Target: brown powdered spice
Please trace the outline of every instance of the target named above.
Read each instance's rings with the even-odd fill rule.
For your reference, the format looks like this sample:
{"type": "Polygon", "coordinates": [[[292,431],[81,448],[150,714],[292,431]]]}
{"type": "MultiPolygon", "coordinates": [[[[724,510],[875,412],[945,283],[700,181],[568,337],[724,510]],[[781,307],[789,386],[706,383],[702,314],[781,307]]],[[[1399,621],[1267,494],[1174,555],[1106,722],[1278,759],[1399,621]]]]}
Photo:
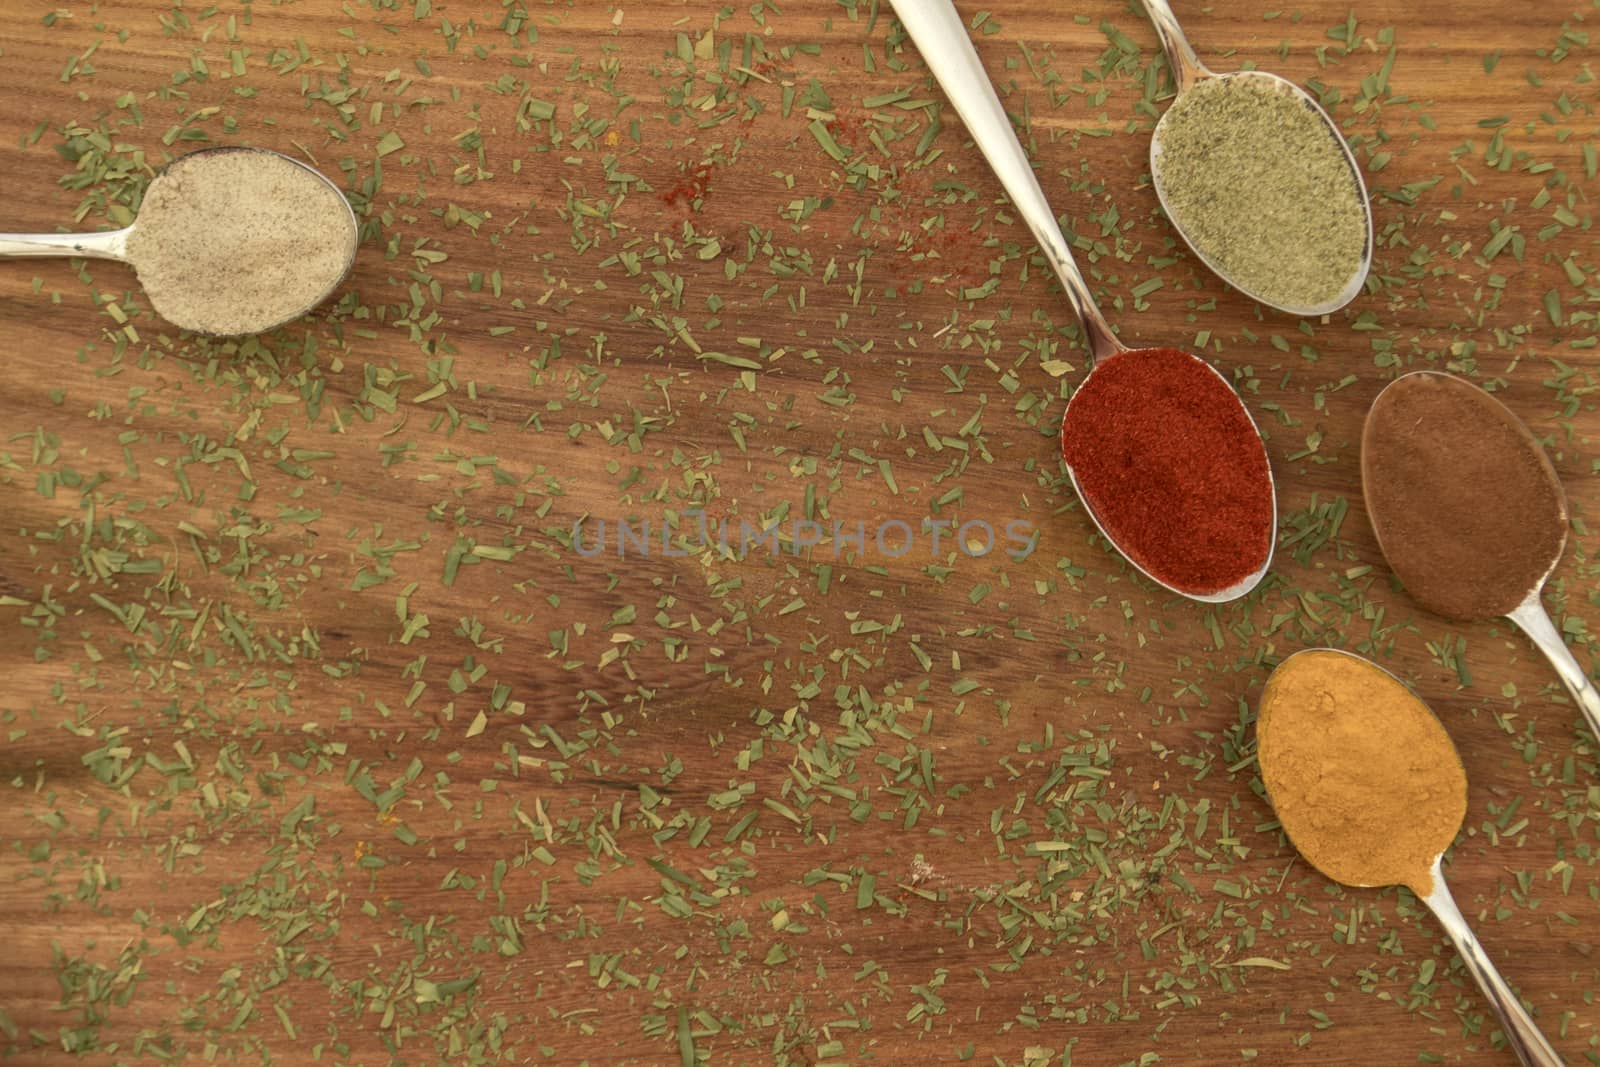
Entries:
{"type": "Polygon", "coordinates": [[[1367,417],[1361,447],[1363,490],[1374,531],[1388,562],[1411,596],[1426,608],[1452,619],[1473,620],[1509,614],[1532,591],[1561,557],[1568,521],[1559,480],[1537,441],[1503,404],[1467,381],[1438,372],[1419,372],[1397,379],[1379,394],[1367,417]]]}
{"type": "Polygon", "coordinates": [[[1364,659],[1338,651],[1318,649],[1292,654],[1270,676],[1260,702],[1257,726],[1259,766],[1266,789],[1286,834],[1303,856],[1322,873],[1339,882],[1355,886],[1405,885],[1422,897],[1433,891],[1432,862],[1452,841],[1466,816],[1467,778],[1453,743],[1431,710],[1394,677],[1364,659]]]}
{"type": "Polygon", "coordinates": [[[156,313],[178,327],[217,336],[263,332],[296,318],[325,299],[346,275],[355,253],[357,235],[347,202],[319,174],[275,152],[231,148],[199,151],[175,160],[150,183],[127,242],[127,255],[156,313]]]}

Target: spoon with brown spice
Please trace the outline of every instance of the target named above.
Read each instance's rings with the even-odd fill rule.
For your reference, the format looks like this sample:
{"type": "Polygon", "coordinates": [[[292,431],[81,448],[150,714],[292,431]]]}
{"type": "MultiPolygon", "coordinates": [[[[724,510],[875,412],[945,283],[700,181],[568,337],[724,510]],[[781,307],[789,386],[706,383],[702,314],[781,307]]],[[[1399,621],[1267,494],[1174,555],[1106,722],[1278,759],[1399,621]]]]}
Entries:
{"type": "Polygon", "coordinates": [[[1421,605],[1446,618],[1468,622],[1506,616],[1523,630],[1549,659],[1595,736],[1600,739],[1600,695],[1542,606],[1541,591],[1563,555],[1569,522],[1564,494],[1555,470],[1533,434],[1503,403],[1469,382],[1445,373],[1421,370],[1395,379],[1377,396],[1367,416],[1360,447],[1365,504],[1381,549],[1407,591],[1421,605]]]}
{"type": "Polygon", "coordinates": [[[1150,145],[1151,177],[1164,212],[1194,253],[1223,280],[1260,303],[1300,316],[1324,315],[1345,306],[1361,292],[1373,261],[1372,215],[1361,171],[1349,146],[1332,119],[1307,92],[1281,76],[1259,71],[1213,72],[1200,61],[1166,0],[1142,0],[1174,73],[1178,95],[1156,125],[1150,145]]]}
{"type": "Polygon", "coordinates": [[[358,227],[353,211],[340,190],[317,170],[279,153],[260,148],[219,147],[188,153],[168,164],[149,183],[133,223],[123,229],[83,234],[0,234],[0,257],[72,256],[113,260],[131,264],[156,313],[177,327],[206,335],[229,336],[266,332],[302,316],[327,299],[352,270],[358,241],[358,227]]]}
{"type": "Polygon", "coordinates": [[[1120,341],[1098,308],[959,14],[950,0],[892,0],[894,11],[1044,253],[1084,331],[1092,368],[1073,393],[1063,419],[1062,448],[1068,476],[1096,527],[1141,573],[1170,591],[1203,603],[1227,602],[1251,592],[1267,572],[1276,540],[1276,501],[1270,466],[1257,426],[1230,383],[1213,366],[1190,353],[1171,347],[1131,348],[1120,341]],[[1184,440],[1204,442],[1204,447],[1173,446],[1184,440]]]}
{"type": "Polygon", "coordinates": [[[1304,858],[1330,879],[1352,886],[1406,885],[1433,913],[1500,1019],[1507,1042],[1525,1067],[1561,1067],[1559,1057],[1490,959],[1451,897],[1442,874],[1442,857],[1459,831],[1467,810],[1467,778],[1454,744],[1433,712],[1399,680],[1369,661],[1340,650],[1323,648],[1300,651],[1286,658],[1269,677],[1260,699],[1257,722],[1258,762],[1264,785],[1284,832],[1304,858]]]}

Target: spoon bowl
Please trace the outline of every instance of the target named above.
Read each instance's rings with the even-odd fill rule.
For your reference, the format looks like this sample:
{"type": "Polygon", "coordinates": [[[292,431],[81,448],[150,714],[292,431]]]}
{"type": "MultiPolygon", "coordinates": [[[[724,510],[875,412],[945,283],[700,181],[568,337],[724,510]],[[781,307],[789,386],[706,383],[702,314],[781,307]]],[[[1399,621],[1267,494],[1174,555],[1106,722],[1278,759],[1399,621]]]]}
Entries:
{"type": "MultiPolygon", "coordinates": [[[[1007,115],[979,59],[963,21],[950,0],[891,0],[896,14],[1032,234],[1061,285],[1083,331],[1092,369],[1069,402],[1063,421],[1063,435],[1071,423],[1073,407],[1086,387],[1113,357],[1156,349],[1132,349],[1122,343],[1097,307],[1090,288],[1079,269],[1007,115]]],[[[1237,599],[1254,589],[1270,566],[1273,536],[1269,530],[1266,556],[1257,569],[1223,589],[1186,589],[1174,584],[1142,565],[1096,512],[1071,463],[1066,464],[1069,478],[1097,528],[1140,572],[1170,591],[1205,604],[1237,599]]],[[[1226,378],[1188,352],[1225,385],[1228,401],[1242,412],[1262,468],[1266,469],[1265,492],[1272,500],[1273,531],[1276,523],[1275,487],[1258,427],[1226,378]]]]}
{"type": "MultiPolygon", "coordinates": [[[[1374,249],[1373,223],[1370,203],[1362,172],[1346,139],[1318,101],[1298,85],[1278,75],[1260,71],[1213,72],[1199,60],[1166,0],[1142,0],[1175,75],[1177,98],[1157,122],[1150,144],[1151,178],[1164,213],[1194,254],[1219,278],[1258,302],[1293,315],[1313,317],[1337,311],[1361,293],[1371,268],[1374,249]],[[1165,176],[1162,164],[1164,137],[1174,133],[1174,123],[1183,123],[1183,98],[1202,83],[1210,83],[1210,91],[1264,92],[1288,97],[1316,116],[1331,146],[1335,147],[1355,188],[1362,216],[1362,246],[1357,264],[1337,293],[1321,300],[1301,302],[1288,301],[1228,269],[1218,256],[1215,235],[1201,235],[1184,223],[1184,213],[1176,208],[1174,187],[1165,176]]],[[[1279,158],[1259,168],[1263,174],[1290,165],[1293,160],[1279,158]]],[[[1305,204],[1307,217],[1316,211],[1321,201],[1305,204]]]]}
{"type": "MultiPolygon", "coordinates": [[[[1435,613],[1464,622],[1504,616],[1520,627],[1551,662],[1594,736],[1600,739],[1600,693],[1572,654],[1542,604],[1542,590],[1563,556],[1570,519],[1559,477],[1536,437],[1504,403],[1464,379],[1434,371],[1417,371],[1395,379],[1374,399],[1363,430],[1361,452],[1364,502],[1380,548],[1414,600],[1435,613]],[[1474,421],[1482,431],[1501,431],[1511,450],[1520,450],[1525,460],[1518,482],[1542,481],[1547,494],[1546,514],[1519,513],[1512,519],[1521,552],[1505,558],[1503,541],[1452,523],[1453,517],[1436,511],[1421,515],[1389,488],[1381,465],[1392,460],[1387,427],[1391,422],[1415,432],[1417,416],[1396,411],[1405,398],[1419,390],[1431,390],[1453,402],[1448,424],[1433,427],[1442,440],[1454,439],[1474,421]],[[1415,545],[1423,540],[1424,523],[1449,522],[1453,553],[1447,565],[1421,558],[1415,545]],[[1465,574],[1482,590],[1471,599],[1463,599],[1453,588],[1465,574]],[[1457,580],[1445,586],[1433,572],[1447,572],[1457,580]]],[[[1490,490],[1468,469],[1457,450],[1418,462],[1417,469],[1465,503],[1490,490]]],[[[1482,514],[1480,507],[1464,507],[1467,512],[1482,514]]]]}
{"type": "Polygon", "coordinates": [[[1465,818],[1467,782],[1458,752],[1429,707],[1395,676],[1360,656],[1333,648],[1312,648],[1287,656],[1268,678],[1257,709],[1257,757],[1262,779],[1285,833],[1308,863],[1332,880],[1362,888],[1399,883],[1412,890],[1433,913],[1499,1017],[1508,1043],[1525,1067],[1561,1067],[1559,1057],[1492,962],[1454,902],[1443,877],[1442,860],[1465,818]],[[1380,699],[1402,713],[1389,716],[1388,727],[1404,739],[1351,730],[1343,716],[1352,707],[1380,699]],[[1295,674],[1320,659],[1324,675],[1339,674],[1337,688],[1308,682],[1304,691],[1295,686],[1295,674]],[[1328,812],[1354,789],[1360,792],[1362,804],[1352,807],[1346,819],[1330,819],[1328,812]],[[1418,766],[1430,751],[1441,755],[1436,765],[1418,766]],[[1406,835],[1395,832],[1407,818],[1417,820],[1406,835]],[[1392,759],[1379,748],[1405,753],[1404,760],[1392,759]],[[1329,822],[1338,822],[1338,837],[1329,837],[1329,822]],[[1291,795],[1299,805],[1282,803],[1291,795]]]}
{"type": "MultiPolygon", "coordinates": [[[[217,279],[203,270],[190,271],[185,279],[179,271],[175,291],[170,284],[159,297],[151,292],[152,304],[158,314],[184,329],[206,336],[230,336],[271,330],[299,318],[321,304],[345,281],[354,265],[358,240],[358,224],[353,210],[338,187],[319,171],[289,156],[266,149],[237,146],[223,146],[195,151],[176,158],[155,175],[146,191],[140,214],[148,216],[151,200],[161,195],[166,184],[182,180],[173,176],[198,163],[226,156],[251,160],[267,166],[293,165],[293,174],[315,178],[311,188],[328,203],[327,192],[337,199],[336,224],[345,250],[341,260],[310,279],[303,300],[253,323],[246,330],[218,331],[190,319],[181,312],[174,319],[173,307],[183,307],[184,288],[216,287],[217,279]]],[[[133,266],[136,274],[144,274],[152,267],[150,253],[140,251],[140,219],[137,215],[132,223],[122,229],[80,234],[0,234],[0,257],[80,257],[117,261],[133,266]]],[[[277,292],[273,279],[262,279],[261,293],[277,292]]],[[[255,294],[243,290],[235,295],[244,300],[255,294]]],[[[303,272],[311,268],[303,261],[295,266],[303,272]]],[[[303,203],[308,199],[302,191],[296,202],[303,203]]],[[[147,216],[144,229],[151,227],[147,216]]]]}
{"type": "MultiPolygon", "coordinates": [[[[1271,568],[1276,539],[1269,534],[1261,563],[1252,572],[1220,589],[1208,592],[1178,585],[1163,578],[1145,566],[1137,555],[1124,547],[1121,551],[1130,564],[1148,579],[1165,588],[1200,603],[1215,604],[1228,602],[1249,594],[1271,568]]],[[[1121,545],[1115,533],[1115,523],[1096,506],[1096,494],[1088,491],[1080,479],[1080,472],[1068,461],[1066,468],[1071,484],[1096,528],[1109,543],[1121,545]]],[[[1087,394],[1087,378],[1069,401],[1063,418],[1062,431],[1063,453],[1065,454],[1069,428],[1074,426],[1073,407],[1087,394]]],[[[1270,464],[1263,464],[1269,488],[1270,521],[1266,524],[1267,531],[1276,531],[1278,518],[1275,485],[1270,464]]],[[[1185,356],[1214,379],[1232,396],[1232,387],[1225,376],[1212,365],[1185,351],[1185,356]]],[[[1149,349],[1130,349],[1115,354],[1115,359],[1136,359],[1161,351],[1149,349]]],[[[1237,408],[1248,422],[1251,431],[1259,442],[1259,428],[1245,405],[1240,403],[1237,408]]],[[[1106,366],[1105,362],[1096,363],[1095,371],[1106,366]]]]}

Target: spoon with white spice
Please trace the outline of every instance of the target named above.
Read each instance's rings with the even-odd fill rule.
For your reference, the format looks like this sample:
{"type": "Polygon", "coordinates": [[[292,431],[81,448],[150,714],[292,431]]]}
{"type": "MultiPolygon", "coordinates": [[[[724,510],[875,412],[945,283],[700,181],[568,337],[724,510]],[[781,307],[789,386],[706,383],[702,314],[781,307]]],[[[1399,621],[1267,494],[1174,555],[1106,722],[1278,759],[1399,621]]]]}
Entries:
{"type": "Polygon", "coordinates": [[[1360,294],[1371,267],[1374,245],[1370,204],[1360,167],[1334,121],[1307,92],[1281,76],[1259,71],[1213,72],[1200,61],[1166,0],[1142,0],[1176,78],[1177,96],[1157,124],[1150,145],[1151,176],[1164,212],[1191,249],[1218,277],[1256,301],[1295,315],[1310,317],[1337,311],[1360,294]]]}
{"type": "Polygon", "coordinates": [[[299,318],[326,300],[348,276],[356,256],[358,225],[353,211],[339,188],[312,167],[269,149],[221,146],[189,153],[168,164],[149,183],[133,223],[123,229],[83,234],[0,234],[0,257],[71,256],[112,260],[131,264],[156,313],[179,328],[214,336],[233,336],[265,332],[299,318]]]}
{"type": "Polygon", "coordinates": [[[997,177],[1055,273],[1084,332],[1092,369],[1074,392],[1063,419],[1063,450],[1069,437],[1084,440],[1086,457],[1102,460],[1097,467],[1118,465],[1132,472],[1135,492],[1125,492],[1127,484],[1097,491],[1087,482],[1088,472],[1067,461],[1067,474],[1096,527],[1144,576],[1173,592],[1202,603],[1229,602],[1254,590],[1270,568],[1277,520],[1275,488],[1260,431],[1226,377],[1194,354],[1171,348],[1133,348],[1122,343],[1098,308],[952,0],[891,0],[897,17],[997,177]],[[1214,546],[1201,545],[1187,512],[1218,504],[1211,488],[1234,480],[1243,468],[1248,469],[1247,488],[1228,501],[1260,519],[1248,526],[1261,534],[1247,555],[1231,559],[1226,579],[1203,586],[1178,580],[1148,562],[1155,556],[1151,517],[1118,523],[1123,505],[1156,482],[1183,482],[1193,493],[1182,499],[1186,508],[1156,517],[1166,523],[1160,536],[1173,538],[1179,546],[1163,545],[1163,553],[1214,546]],[[1089,422],[1073,417],[1095,398],[1114,393],[1136,365],[1179,369],[1162,384],[1197,401],[1218,428],[1215,448],[1191,451],[1185,470],[1143,468],[1159,466],[1144,453],[1145,442],[1125,430],[1126,419],[1089,422]]]}

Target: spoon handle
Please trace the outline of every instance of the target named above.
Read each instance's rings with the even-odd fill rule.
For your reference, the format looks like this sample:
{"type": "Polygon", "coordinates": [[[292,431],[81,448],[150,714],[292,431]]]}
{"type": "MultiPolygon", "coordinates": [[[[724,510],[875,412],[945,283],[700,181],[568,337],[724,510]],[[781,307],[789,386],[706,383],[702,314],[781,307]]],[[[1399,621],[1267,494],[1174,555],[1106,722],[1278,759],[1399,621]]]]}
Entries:
{"type": "Polygon", "coordinates": [[[1545,610],[1540,597],[1540,590],[1536,588],[1508,617],[1521,628],[1546,656],[1578,705],[1591,733],[1600,740],[1600,695],[1582,667],[1570,651],[1545,610]]]}
{"type": "Polygon", "coordinates": [[[1563,1062],[1492,962],[1457,907],[1446,886],[1442,873],[1440,858],[1436,858],[1432,867],[1433,889],[1423,900],[1435,915],[1466,966],[1499,1018],[1509,1046],[1525,1067],[1563,1067],[1563,1062]]]}
{"type": "Polygon", "coordinates": [[[88,233],[22,234],[0,234],[0,257],[52,257],[71,256],[126,261],[126,247],[127,229],[88,233]]]}
{"type": "Polygon", "coordinates": [[[894,11],[1046,256],[1086,334],[1091,358],[1096,361],[1126,350],[1096,306],[1090,289],[1078,268],[1004,108],[996,94],[952,0],[891,0],[894,11]]]}
{"type": "Polygon", "coordinates": [[[1160,39],[1163,50],[1174,73],[1177,91],[1180,95],[1200,80],[1211,75],[1211,71],[1201,62],[1181,27],[1167,0],[1141,0],[1160,39]]]}

